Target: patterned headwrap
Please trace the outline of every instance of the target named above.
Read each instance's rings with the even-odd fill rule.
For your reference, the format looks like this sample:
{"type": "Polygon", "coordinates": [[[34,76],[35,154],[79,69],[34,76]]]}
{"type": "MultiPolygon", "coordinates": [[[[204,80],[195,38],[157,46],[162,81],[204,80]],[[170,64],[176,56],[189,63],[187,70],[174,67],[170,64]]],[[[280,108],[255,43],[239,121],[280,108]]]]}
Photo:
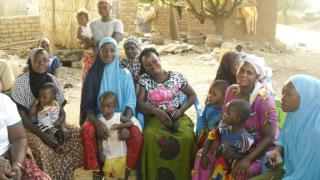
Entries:
{"type": "Polygon", "coordinates": [[[126,39],[124,42],[124,45],[126,45],[130,43],[133,43],[134,44],[140,49],[142,43],[140,39],[134,36],[130,36],[127,38],[126,39]]]}

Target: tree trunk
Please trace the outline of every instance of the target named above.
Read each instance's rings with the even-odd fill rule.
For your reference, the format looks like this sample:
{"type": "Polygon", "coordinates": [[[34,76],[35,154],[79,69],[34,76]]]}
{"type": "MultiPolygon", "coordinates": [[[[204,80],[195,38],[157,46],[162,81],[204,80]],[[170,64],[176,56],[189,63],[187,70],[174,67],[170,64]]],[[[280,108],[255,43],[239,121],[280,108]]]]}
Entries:
{"type": "Polygon", "coordinates": [[[223,18],[218,18],[215,23],[215,33],[218,35],[223,35],[224,29],[224,24],[225,22],[223,18]]]}
{"type": "Polygon", "coordinates": [[[180,36],[178,28],[178,25],[176,13],[175,11],[176,11],[173,5],[172,4],[171,2],[170,9],[170,30],[173,41],[174,40],[180,41],[180,36]]]}

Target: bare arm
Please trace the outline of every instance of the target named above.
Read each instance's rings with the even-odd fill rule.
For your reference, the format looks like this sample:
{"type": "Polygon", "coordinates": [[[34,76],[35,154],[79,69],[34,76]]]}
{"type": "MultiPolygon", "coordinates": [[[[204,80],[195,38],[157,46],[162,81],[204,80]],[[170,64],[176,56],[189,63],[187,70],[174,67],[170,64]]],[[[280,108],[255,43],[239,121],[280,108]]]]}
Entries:
{"type": "Polygon", "coordinates": [[[114,32],[112,35],[113,38],[119,43],[123,38],[123,34],[122,34],[118,32],[114,32]]]}
{"type": "Polygon", "coordinates": [[[196,94],[191,86],[187,83],[186,87],[183,90],[182,88],[182,92],[187,96],[187,102],[180,108],[180,112],[181,110],[183,114],[188,108],[189,108],[193,105],[196,99],[196,94]]]}
{"type": "Polygon", "coordinates": [[[23,125],[30,131],[37,136],[41,138],[43,134],[44,133],[30,121],[28,116],[25,111],[21,110],[18,110],[20,115],[22,119],[23,125]]]}
{"type": "Polygon", "coordinates": [[[37,114],[37,110],[38,100],[35,100],[32,104],[30,110],[30,116],[36,116],[37,114]]]}
{"type": "Polygon", "coordinates": [[[55,127],[60,127],[60,126],[65,124],[66,118],[66,114],[62,106],[60,106],[60,112],[58,120],[54,123],[55,127]]]}
{"type": "Polygon", "coordinates": [[[22,165],[26,154],[27,146],[27,141],[26,136],[23,125],[19,123],[11,126],[8,126],[8,133],[9,139],[11,146],[11,150],[10,148],[11,154],[11,158],[12,158],[11,162],[14,163],[16,162],[22,165]]]}

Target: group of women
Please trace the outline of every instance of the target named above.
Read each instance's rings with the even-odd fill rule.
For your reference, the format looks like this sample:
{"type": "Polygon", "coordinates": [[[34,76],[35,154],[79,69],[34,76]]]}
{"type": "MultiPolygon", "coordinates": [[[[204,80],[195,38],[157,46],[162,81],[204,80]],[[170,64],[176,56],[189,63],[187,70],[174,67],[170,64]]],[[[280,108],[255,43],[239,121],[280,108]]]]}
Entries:
{"type": "MultiPolygon", "coordinates": [[[[191,171],[196,153],[198,149],[195,140],[193,122],[184,112],[191,107],[196,99],[196,94],[184,76],[180,73],[163,69],[158,52],[151,47],[140,51],[140,43],[133,38],[125,42],[125,48],[128,59],[126,63],[120,63],[118,52],[118,41],[123,32],[114,31],[95,40],[98,46],[94,44],[96,49],[95,60],[91,60],[84,78],[81,100],[80,121],[81,128],[73,126],[67,126],[72,138],[64,146],[64,151],[60,153],[54,152],[52,148],[53,140],[37,128],[30,117],[30,107],[34,101],[39,96],[38,92],[41,85],[48,82],[53,83],[57,89],[56,99],[63,107],[66,103],[59,80],[54,76],[48,73],[49,61],[49,55],[43,47],[33,50],[30,57],[28,71],[16,79],[12,89],[12,98],[16,105],[5,95],[0,94],[0,130],[1,134],[0,153],[1,158],[8,159],[12,170],[8,171],[4,168],[0,168],[0,180],[15,176],[19,179],[73,179],[73,172],[75,168],[83,166],[89,170],[100,170],[97,153],[96,135],[102,138],[106,136],[106,130],[97,119],[96,115],[100,113],[98,98],[104,91],[111,91],[117,94],[118,100],[116,111],[122,113],[124,117],[130,118],[138,111],[144,113],[144,121],[143,142],[139,168],[140,178],[149,180],[158,179],[191,179],[191,171]],[[27,143],[32,152],[33,157],[26,153],[27,143]],[[125,65],[130,71],[123,67],[125,65]]],[[[320,100],[318,94],[320,90],[320,81],[310,76],[304,75],[294,75],[284,84],[282,94],[282,108],[287,114],[285,123],[280,133],[278,126],[274,100],[268,89],[263,83],[265,72],[263,59],[252,55],[240,58],[239,54],[232,52],[227,52],[222,58],[215,80],[222,79],[228,81],[231,85],[226,92],[224,106],[233,99],[243,99],[249,101],[253,114],[246,120],[245,128],[254,138],[254,143],[250,152],[232,166],[232,173],[238,177],[245,179],[251,178],[256,179],[320,179],[320,157],[317,152],[320,147],[320,142],[312,138],[320,135],[320,100]],[[262,174],[266,161],[272,167],[277,167],[262,174]],[[279,160],[283,157],[283,163],[279,160]]],[[[110,6],[109,1],[101,0],[98,4],[101,22],[110,21],[110,6]]],[[[119,134],[124,139],[128,139],[131,133],[129,129],[123,128],[119,134]]]]}

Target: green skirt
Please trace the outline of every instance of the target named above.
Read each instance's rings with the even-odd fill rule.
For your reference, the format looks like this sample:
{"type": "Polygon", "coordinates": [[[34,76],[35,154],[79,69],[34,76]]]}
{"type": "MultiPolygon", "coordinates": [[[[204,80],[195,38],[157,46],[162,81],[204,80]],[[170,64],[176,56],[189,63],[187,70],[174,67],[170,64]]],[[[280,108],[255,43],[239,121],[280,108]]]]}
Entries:
{"type": "Polygon", "coordinates": [[[193,163],[195,155],[197,151],[197,147],[193,130],[194,126],[192,120],[187,116],[185,115],[180,118],[177,121],[179,125],[179,128],[177,132],[172,132],[167,129],[156,117],[152,117],[146,118],[146,123],[144,132],[143,137],[143,145],[141,159],[141,170],[142,176],[144,180],[155,180],[159,179],[164,180],[187,180],[191,179],[191,171],[193,167],[193,163]]]}

